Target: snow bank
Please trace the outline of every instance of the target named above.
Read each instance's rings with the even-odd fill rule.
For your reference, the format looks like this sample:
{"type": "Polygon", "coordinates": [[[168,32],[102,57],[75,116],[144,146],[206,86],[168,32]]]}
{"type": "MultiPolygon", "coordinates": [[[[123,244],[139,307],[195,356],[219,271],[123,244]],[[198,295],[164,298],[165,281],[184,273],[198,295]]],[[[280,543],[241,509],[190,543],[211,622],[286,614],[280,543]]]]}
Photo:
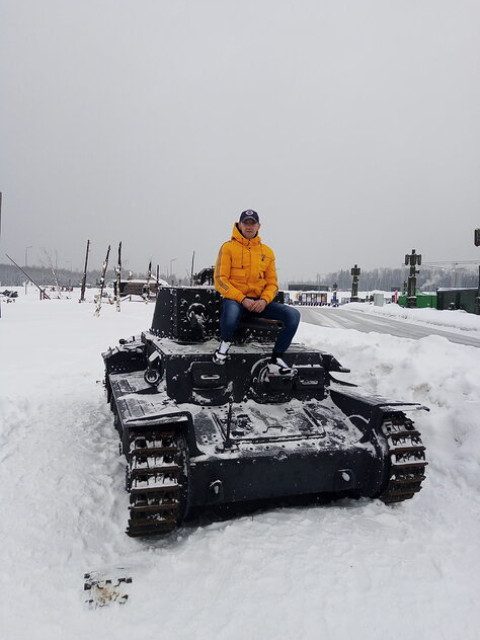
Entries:
{"type": "Polygon", "coordinates": [[[423,324],[427,324],[459,330],[468,331],[480,332],[480,315],[473,314],[460,310],[445,311],[429,308],[420,309],[412,308],[405,308],[395,304],[388,304],[381,307],[363,303],[347,303],[343,308],[349,309],[379,316],[381,316],[423,324]]]}

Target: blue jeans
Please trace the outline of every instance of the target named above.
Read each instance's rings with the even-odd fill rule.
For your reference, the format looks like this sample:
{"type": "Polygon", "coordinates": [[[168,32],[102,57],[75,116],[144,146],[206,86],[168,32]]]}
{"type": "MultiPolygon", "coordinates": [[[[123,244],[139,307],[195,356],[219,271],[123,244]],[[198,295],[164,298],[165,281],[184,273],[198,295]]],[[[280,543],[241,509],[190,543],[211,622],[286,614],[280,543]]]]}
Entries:
{"type": "Polygon", "coordinates": [[[284,325],[283,329],[279,333],[274,346],[274,352],[280,354],[284,353],[289,347],[298,327],[300,320],[300,314],[298,310],[294,308],[281,303],[272,302],[266,306],[263,312],[259,313],[247,311],[241,304],[233,300],[224,298],[222,302],[222,309],[220,319],[220,335],[222,340],[231,342],[234,334],[240,322],[243,317],[260,318],[272,319],[281,321],[284,325]]]}

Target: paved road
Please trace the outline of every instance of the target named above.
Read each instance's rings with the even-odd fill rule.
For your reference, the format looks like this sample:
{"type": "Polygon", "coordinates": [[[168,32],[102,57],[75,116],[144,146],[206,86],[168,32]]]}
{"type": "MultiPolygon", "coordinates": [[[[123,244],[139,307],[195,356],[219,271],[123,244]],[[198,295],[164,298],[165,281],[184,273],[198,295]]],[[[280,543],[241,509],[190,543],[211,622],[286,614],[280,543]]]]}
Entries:
{"type": "Polygon", "coordinates": [[[453,342],[480,348],[480,338],[472,336],[467,332],[458,333],[444,329],[437,328],[432,325],[423,325],[376,315],[341,308],[319,307],[299,307],[302,317],[302,321],[326,327],[354,329],[363,332],[375,332],[413,339],[417,339],[431,335],[438,335],[444,337],[453,342]]]}

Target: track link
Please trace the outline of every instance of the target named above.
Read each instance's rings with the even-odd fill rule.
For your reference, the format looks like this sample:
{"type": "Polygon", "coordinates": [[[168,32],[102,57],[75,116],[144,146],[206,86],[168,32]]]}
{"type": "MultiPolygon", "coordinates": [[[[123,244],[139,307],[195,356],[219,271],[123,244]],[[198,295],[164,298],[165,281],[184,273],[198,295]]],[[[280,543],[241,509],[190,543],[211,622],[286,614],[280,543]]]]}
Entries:
{"type": "Polygon", "coordinates": [[[136,429],[130,433],[126,487],[130,494],[129,518],[127,532],[128,536],[138,536],[168,533],[177,527],[185,514],[187,491],[187,470],[188,458],[185,437],[179,430],[164,424],[160,427],[150,426],[146,428],[136,429]]]}
{"type": "Polygon", "coordinates": [[[386,488],[379,497],[386,504],[400,502],[411,498],[421,490],[421,485],[425,477],[425,468],[427,464],[425,457],[425,448],[422,444],[420,433],[415,429],[412,421],[400,412],[387,415],[382,424],[382,430],[387,440],[390,462],[389,476],[386,488]]]}

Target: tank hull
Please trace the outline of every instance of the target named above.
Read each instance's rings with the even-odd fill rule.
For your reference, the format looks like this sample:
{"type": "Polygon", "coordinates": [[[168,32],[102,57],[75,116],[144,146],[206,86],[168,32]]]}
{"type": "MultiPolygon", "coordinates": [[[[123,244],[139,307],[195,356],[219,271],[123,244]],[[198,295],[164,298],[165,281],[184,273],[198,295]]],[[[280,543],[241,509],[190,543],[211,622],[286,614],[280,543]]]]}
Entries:
{"type": "MultiPolygon", "coordinates": [[[[184,439],[185,447],[179,466],[183,478],[174,501],[179,507],[174,510],[168,530],[181,523],[195,510],[215,506],[302,496],[329,496],[380,497],[387,492],[392,472],[392,454],[383,425],[394,416],[403,425],[412,423],[406,417],[406,412],[420,407],[414,404],[396,403],[380,398],[361,394],[356,390],[333,384],[321,400],[313,397],[295,398],[273,404],[264,403],[245,396],[243,402],[212,403],[211,389],[194,399],[198,402],[176,402],[168,393],[169,377],[165,375],[157,388],[145,383],[144,368],[134,371],[111,372],[106,376],[110,400],[128,464],[128,476],[135,474],[137,493],[133,493],[133,509],[140,512],[143,504],[156,516],[154,496],[156,491],[165,484],[165,472],[152,456],[145,455],[143,471],[136,464],[135,448],[139,438],[159,439],[162,433],[176,433],[184,439]]],[[[410,449],[409,461],[417,465],[416,478],[402,499],[410,497],[419,490],[426,462],[418,440],[410,449]]],[[[129,526],[131,535],[141,535],[163,531],[151,517],[146,528],[137,528],[133,517],[129,526]]],[[[148,340],[144,337],[128,345],[128,352],[137,354],[143,349],[147,351],[148,340]]],[[[300,360],[320,358],[321,354],[297,347],[294,357],[300,360]]],[[[197,370],[190,361],[189,369],[191,379],[197,370]]],[[[249,363],[249,352],[242,354],[242,359],[249,363]]],[[[179,375],[182,386],[186,380],[179,375]]],[[[172,357],[178,359],[178,349],[172,357]]],[[[167,485],[174,480],[169,475],[167,485]]]]}
{"type": "Polygon", "coordinates": [[[127,531],[132,536],[167,533],[186,520],[190,514],[209,507],[260,503],[304,496],[346,496],[378,498],[387,503],[409,499],[420,490],[427,462],[420,436],[407,413],[424,408],[417,404],[397,402],[364,393],[354,385],[333,380],[332,372],[346,372],[331,354],[293,343],[284,357],[292,374],[272,376],[268,368],[273,338],[279,327],[244,326],[241,340],[231,347],[225,366],[212,363],[219,306],[214,291],[171,289],[159,295],[151,329],[104,353],[107,394],[127,462],[126,488],[130,494],[130,514],[127,531]]]}

